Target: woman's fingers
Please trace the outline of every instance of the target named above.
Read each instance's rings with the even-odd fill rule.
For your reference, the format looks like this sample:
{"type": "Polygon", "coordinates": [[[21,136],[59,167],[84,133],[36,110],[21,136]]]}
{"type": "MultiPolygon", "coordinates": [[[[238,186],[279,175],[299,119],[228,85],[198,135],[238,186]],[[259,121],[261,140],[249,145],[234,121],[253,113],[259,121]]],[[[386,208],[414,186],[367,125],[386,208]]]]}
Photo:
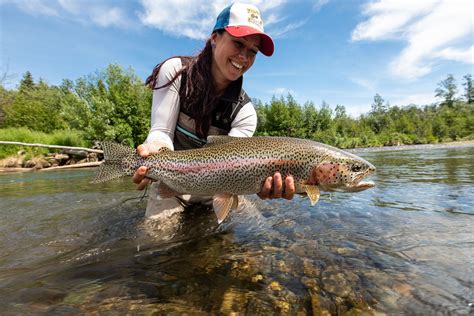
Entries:
{"type": "MultiPolygon", "coordinates": [[[[137,170],[132,177],[132,181],[136,184],[137,184],[137,190],[142,190],[147,187],[147,186],[151,181],[151,179],[147,178],[146,177],[147,167],[143,166],[142,166],[137,169],[137,170]]],[[[142,157],[146,157],[153,154],[157,153],[159,149],[162,147],[157,145],[151,144],[142,144],[138,146],[136,150],[138,154],[142,157]]]]}
{"type": "Polygon", "coordinates": [[[140,184],[145,178],[147,170],[147,167],[143,166],[139,167],[132,177],[132,181],[136,184],[140,184]]]}
{"type": "Polygon", "coordinates": [[[296,189],[295,190],[294,180],[293,176],[287,176],[285,179],[285,189],[283,194],[283,198],[289,200],[293,199],[296,189]]]}
{"type": "Polygon", "coordinates": [[[270,194],[272,190],[273,177],[267,177],[263,185],[261,190],[257,195],[262,199],[266,199],[270,198],[270,194]]]}
{"type": "Polygon", "coordinates": [[[283,193],[283,183],[281,175],[279,172],[276,172],[273,177],[273,188],[271,196],[271,198],[281,198],[283,193]]]}
{"type": "Polygon", "coordinates": [[[146,188],[151,181],[149,178],[144,178],[137,186],[137,190],[142,190],[146,188]]]}
{"type": "Polygon", "coordinates": [[[136,184],[137,184],[137,190],[142,190],[147,187],[147,186],[151,181],[151,179],[147,178],[146,177],[147,168],[145,166],[140,166],[132,177],[132,181],[136,184]]]}
{"type": "Polygon", "coordinates": [[[150,155],[148,148],[149,147],[145,144],[142,144],[138,146],[137,149],[136,148],[138,154],[142,157],[146,157],[150,155]]]}
{"type": "Polygon", "coordinates": [[[266,178],[261,190],[257,195],[262,199],[284,198],[290,200],[293,198],[296,190],[295,188],[293,176],[290,175],[286,177],[284,183],[283,182],[281,174],[277,171],[273,176],[266,178]]]}

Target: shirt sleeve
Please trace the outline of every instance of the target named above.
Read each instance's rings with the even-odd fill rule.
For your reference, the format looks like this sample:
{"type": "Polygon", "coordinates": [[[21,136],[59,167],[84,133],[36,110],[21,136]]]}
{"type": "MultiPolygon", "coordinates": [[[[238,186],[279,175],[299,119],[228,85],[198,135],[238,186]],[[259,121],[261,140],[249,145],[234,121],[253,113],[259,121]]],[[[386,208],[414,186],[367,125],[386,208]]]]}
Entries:
{"type": "Polygon", "coordinates": [[[231,129],[228,135],[235,137],[249,137],[253,136],[257,126],[257,115],[253,105],[250,101],[242,107],[231,124],[231,129]]]}
{"type": "MultiPolygon", "coordinates": [[[[179,90],[180,90],[181,77],[179,77],[170,85],[160,89],[154,89],[152,99],[151,122],[151,128],[146,140],[145,143],[159,142],[167,144],[170,149],[174,149],[173,142],[176,125],[178,118],[180,106],[179,90]]],[[[163,63],[160,69],[155,87],[158,87],[170,82],[177,72],[182,68],[182,64],[180,58],[172,58],[163,63]]]]}

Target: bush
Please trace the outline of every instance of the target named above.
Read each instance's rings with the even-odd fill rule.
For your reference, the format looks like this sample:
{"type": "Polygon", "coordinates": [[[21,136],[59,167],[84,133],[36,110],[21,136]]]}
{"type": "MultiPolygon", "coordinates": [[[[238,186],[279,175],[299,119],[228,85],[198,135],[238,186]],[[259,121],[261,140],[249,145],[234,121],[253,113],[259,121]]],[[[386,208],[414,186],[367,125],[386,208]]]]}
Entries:
{"type": "MultiPolygon", "coordinates": [[[[11,141],[27,143],[38,143],[42,144],[79,147],[89,147],[90,145],[86,140],[82,132],[73,130],[58,130],[52,133],[47,134],[42,132],[32,131],[26,128],[5,128],[0,130],[0,141],[11,141]]],[[[32,156],[44,155],[53,150],[51,149],[35,147],[12,145],[0,145],[0,159],[10,156],[14,156],[20,151],[24,151],[29,156],[34,157],[32,156]]]]}

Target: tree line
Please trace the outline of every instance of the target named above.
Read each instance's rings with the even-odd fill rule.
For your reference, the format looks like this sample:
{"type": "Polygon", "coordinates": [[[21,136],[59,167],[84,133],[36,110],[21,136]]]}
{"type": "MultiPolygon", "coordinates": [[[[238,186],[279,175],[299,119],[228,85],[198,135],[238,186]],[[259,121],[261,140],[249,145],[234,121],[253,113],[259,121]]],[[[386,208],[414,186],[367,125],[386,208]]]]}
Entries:
{"type": "MultiPolygon", "coordinates": [[[[440,101],[436,104],[424,105],[392,106],[378,94],[374,95],[371,111],[356,118],[348,115],[344,105],[337,105],[333,108],[324,101],[319,107],[310,102],[301,105],[290,95],[274,98],[268,103],[264,104],[259,100],[253,100],[259,118],[256,135],[287,136],[311,139],[343,148],[433,143],[466,139],[474,139],[474,90],[471,73],[463,77],[464,94],[458,99],[458,90],[454,76],[448,75],[446,79],[440,82],[434,92],[440,101]]],[[[87,143],[91,145],[94,141],[111,140],[132,146],[136,146],[144,141],[148,133],[152,93],[131,68],[125,69],[118,65],[112,64],[105,69],[73,81],[66,79],[58,86],[50,85],[41,79],[36,83],[30,71],[24,74],[17,89],[6,89],[0,83],[0,128],[25,127],[33,131],[48,133],[60,131],[70,131],[79,132],[87,143]]]]}
{"type": "Polygon", "coordinates": [[[111,140],[132,146],[139,144],[144,141],[149,131],[152,94],[131,68],[125,69],[118,65],[112,64],[105,69],[94,74],[80,78],[74,82],[68,79],[63,80],[60,86],[48,85],[44,80],[34,81],[31,72],[26,72],[20,82],[17,90],[8,90],[0,85],[0,127],[25,127],[34,131],[49,133],[59,130],[81,132],[85,140],[90,144],[96,141],[111,140]]]}

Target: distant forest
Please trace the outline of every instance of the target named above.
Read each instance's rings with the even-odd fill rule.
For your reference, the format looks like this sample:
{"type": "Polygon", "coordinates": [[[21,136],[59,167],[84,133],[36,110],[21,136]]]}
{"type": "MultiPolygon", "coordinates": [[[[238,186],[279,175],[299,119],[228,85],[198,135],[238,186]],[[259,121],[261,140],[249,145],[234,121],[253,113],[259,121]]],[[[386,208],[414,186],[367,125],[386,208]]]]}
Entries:
{"type": "MultiPolygon", "coordinates": [[[[254,104],[258,114],[258,124],[257,135],[273,135],[306,138],[343,148],[398,145],[405,144],[421,144],[474,139],[474,89],[471,73],[462,77],[462,87],[459,91],[454,77],[450,74],[433,89],[433,93],[439,100],[438,104],[401,106],[388,104],[379,93],[374,96],[370,112],[363,114],[356,118],[348,115],[343,104],[333,107],[325,102],[317,107],[312,101],[302,105],[297,103],[291,95],[275,97],[267,104],[255,99],[254,104]],[[458,92],[463,96],[457,99],[458,92]]],[[[0,135],[0,140],[22,141],[19,139],[4,139],[15,138],[15,129],[27,129],[33,133],[73,135],[80,140],[81,144],[92,145],[94,141],[111,140],[132,146],[136,146],[144,141],[149,130],[152,93],[130,67],[126,69],[116,64],[111,64],[106,69],[73,81],[65,78],[60,86],[50,85],[42,79],[35,81],[30,71],[25,73],[19,83],[17,89],[6,89],[0,80],[0,135]],[[10,133],[1,133],[7,129],[10,133]]]]}

